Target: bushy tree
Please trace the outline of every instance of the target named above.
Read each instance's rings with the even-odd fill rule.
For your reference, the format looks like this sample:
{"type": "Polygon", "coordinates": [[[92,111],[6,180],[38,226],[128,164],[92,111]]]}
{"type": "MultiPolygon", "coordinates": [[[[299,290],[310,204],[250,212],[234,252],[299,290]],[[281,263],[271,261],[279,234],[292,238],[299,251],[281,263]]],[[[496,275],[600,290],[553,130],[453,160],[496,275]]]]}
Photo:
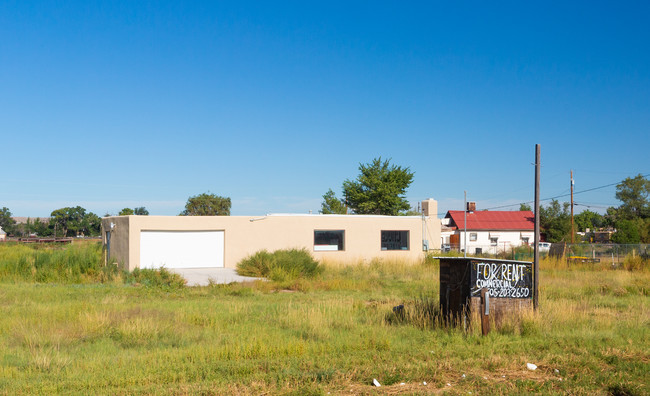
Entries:
{"type": "Polygon", "coordinates": [[[546,236],[546,240],[549,242],[558,242],[570,240],[571,232],[570,213],[569,209],[571,205],[565,201],[562,205],[556,200],[551,200],[548,206],[540,206],[540,229],[546,236]]]}
{"type": "Polygon", "coordinates": [[[337,198],[333,190],[329,189],[326,194],[322,195],[324,200],[321,205],[321,213],[326,214],[347,214],[347,209],[343,201],[337,198]]]}
{"type": "Polygon", "coordinates": [[[603,216],[595,212],[589,210],[585,210],[582,212],[574,216],[574,221],[577,231],[584,232],[588,228],[592,230],[597,229],[604,226],[605,220],[603,216]]]}
{"type": "Polygon", "coordinates": [[[414,174],[408,167],[404,168],[390,164],[390,160],[383,161],[380,157],[367,164],[360,164],[359,169],[360,173],[356,180],[344,180],[343,189],[346,205],[357,214],[397,215],[410,209],[410,205],[404,196],[413,179],[414,174]]]}
{"type": "Polygon", "coordinates": [[[137,207],[133,209],[131,208],[124,208],[120,211],[118,215],[120,216],[137,215],[145,216],[149,214],[148,210],[144,207],[137,207]]]}
{"type": "Polygon", "coordinates": [[[199,195],[190,197],[187,202],[184,210],[178,215],[185,216],[230,216],[231,199],[227,197],[222,197],[214,194],[204,193],[199,195]]]}
{"type": "Polygon", "coordinates": [[[134,214],[136,215],[145,216],[149,215],[149,211],[144,207],[136,207],[134,210],[134,214]]]}
{"type": "Polygon", "coordinates": [[[39,219],[41,218],[36,218],[33,223],[32,226],[32,232],[38,236],[43,237],[49,236],[53,234],[53,230],[49,227],[49,219],[43,220],[39,219]]]}
{"type": "Polygon", "coordinates": [[[88,236],[97,236],[101,234],[101,218],[94,213],[90,212],[90,213],[86,214],[84,218],[82,223],[83,227],[81,232],[88,236]]]}
{"type": "Polygon", "coordinates": [[[625,244],[633,244],[640,243],[641,237],[638,226],[634,220],[623,219],[618,221],[616,225],[616,232],[612,236],[612,241],[616,243],[625,244]]]}
{"type": "Polygon", "coordinates": [[[521,203],[520,206],[519,211],[532,211],[532,210],[531,206],[525,203],[521,203]]]}
{"type": "Polygon", "coordinates": [[[627,178],[617,185],[616,198],[624,203],[617,209],[617,217],[624,219],[630,219],[650,217],[650,204],[649,200],[650,192],[650,180],[648,180],[640,174],[633,178],[627,178]]]}
{"type": "Polygon", "coordinates": [[[74,236],[82,234],[91,236],[100,234],[100,218],[93,213],[86,213],[86,209],[76,205],[76,207],[67,207],[54,210],[51,214],[50,227],[55,230],[55,236],[74,236]]]}
{"type": "Polygon", "coordinates": [[[12,218],[12,214],[10,210],[6,207],[2,207],[0,210],[0,227],[8,234],[14,234],[14,227],[16,223],[14,219],[12,218]]]}

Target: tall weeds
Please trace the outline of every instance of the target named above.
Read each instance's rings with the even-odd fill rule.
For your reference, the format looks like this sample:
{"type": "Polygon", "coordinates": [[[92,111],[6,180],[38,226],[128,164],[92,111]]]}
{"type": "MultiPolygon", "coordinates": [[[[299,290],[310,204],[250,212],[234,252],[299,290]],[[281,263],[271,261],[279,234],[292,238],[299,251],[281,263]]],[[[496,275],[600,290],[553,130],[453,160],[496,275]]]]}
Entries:
{"type": "Polygon", "coordinates": [[[115,263],[104,264],[101,243],[86,243],[63,246],[21,245],[8,243],[0,245],[0,280],[14,282],[23,281],[45,283],[80,283],[109,282],[120,278],[120,270],[115,263]]]}

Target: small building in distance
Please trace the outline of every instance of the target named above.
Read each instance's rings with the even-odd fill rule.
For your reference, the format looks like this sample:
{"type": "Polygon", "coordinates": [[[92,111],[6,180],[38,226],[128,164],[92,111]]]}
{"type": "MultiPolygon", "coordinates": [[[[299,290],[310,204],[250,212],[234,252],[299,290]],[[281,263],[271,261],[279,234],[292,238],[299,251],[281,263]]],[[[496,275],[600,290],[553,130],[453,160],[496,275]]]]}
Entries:
{"type": "Polygon", "coordinates": [[[0,227],[0,241],[5,241],[7,236],[6,232],[3,230],[1,226],[0,227]]]}
{"type": "Polygon", "coordinates": [[[465,224],[465,211],[448,211],[443,220],[447,224],[451,249],[466,250],[468,254],[496,254],[519,246],[534,244],[534,215],[532,211],[467,211],[465,224]],[[467,233],[467,238],[465,238],[465,228],[467,233]]]}

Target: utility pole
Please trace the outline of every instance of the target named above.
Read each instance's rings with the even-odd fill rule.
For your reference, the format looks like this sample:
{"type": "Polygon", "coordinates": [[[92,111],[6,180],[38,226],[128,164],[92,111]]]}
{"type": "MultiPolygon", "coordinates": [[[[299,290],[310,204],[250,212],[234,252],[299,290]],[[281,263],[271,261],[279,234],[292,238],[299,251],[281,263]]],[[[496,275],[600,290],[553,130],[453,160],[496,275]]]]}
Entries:
{"type": "Polygon", "coordinates": [[[539,253],[540,231],[540,216],[539,218],[540,203],[540,145],[536,143],[535,150],[535,189],[534,196],[535,194],[534,203],[535,216],[534,233],[534,260],[533,267],[534,265],[533,284],[533,307],[536,312],[538,308],[539,264],[539,253]]]}
{"type": "Polygon", "coordinates": [[[571,183],[571,243],[574,244],[574,233],[575,235],[574,226],[574,202],[573,197],[574,187],[574,183],[572,170],[570,171],[571,183]]]}
{"type": "Polygon", "coordinates": [[[467,202],[466,191],[464,191],[464,250],[464,258],[468,257],[467,256],[467,202]]]}

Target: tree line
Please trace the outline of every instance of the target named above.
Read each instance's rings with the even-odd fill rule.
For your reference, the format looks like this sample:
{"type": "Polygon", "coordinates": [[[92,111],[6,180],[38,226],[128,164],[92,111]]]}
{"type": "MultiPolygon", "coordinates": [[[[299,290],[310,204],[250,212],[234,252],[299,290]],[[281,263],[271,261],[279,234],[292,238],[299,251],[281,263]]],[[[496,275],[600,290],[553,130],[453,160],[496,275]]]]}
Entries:
{"type": "MultiPolygon", "coordinates": [[[[41,237],[66,237],[87,236],[92,237],[99,236],[101,232],[101,218],[93,213],[80,206],[74,207],[65,207],[52,211],[49,218],[27,218],[26,223],[18,223],[13,219],[11,211],[6,207],[0,208],[0,226],[8,235],[24,237],[34,235],[41,237]]],[[[119,215],[147,215],[150,213],[143,207],[133,209],[125,208],[120,211],[119,215]]]]}
{"type": "MultiPolygon", "coordinates": [[[[574,231],[579,232],[585,232],[589,230],[592,237],[595,230],[606,229],[616,229],[611,238],[612,242],[624,244],[650,243],[650,181],[640,174],[633,178],[628,177],[616,186],[615,198],[623,203],[617,207],[609,207],[604,215],[589,210],[585,210],[574,216],[574,231]]],[[[540,232],[544,234],[548,242],[567,242],[571,240],[572,229],[571,224],[570,203],[566,202],[562,203],[552,199],[548,205],[540,207],[540,232]]],[[[531,210],[530,206],[522,204],[520,210],[531,210]]],[[[588,242],[593,241],[588,234],[588,242]]],[[[580,241],[579,237],[574,240],[580,241]]]]}
{"type": "MultiPolygon", "coordinates": [[[[355,180],[347,179],[342,183],[342,198],[338,198],[331,188],[324,194],[320,212],[324,214],[344,214],[413,215],[419,213],[411,209],[405,195],[415,175],[409,168],[395,165],[379,157],[368,163],[359,165],[359,173],[355,180]]],[[[621,206],[608,208],[604,215],[588,210],[574,216],[575,232],[605,228],[616,228],[611,240],[616,243],[650,243],[650,181],[640,174],[633,178],[628,177],[616,186],[616,199],[622,202],[621,206]]],[[[53,211],[50,218],[29,220],[26,224],[15,224],[8,208],[3,207],[0,213],[0,225],[9,235],[70,236],[82,235],[91,236],[99,235],[101,221],[97,215],[78,206],[58,209],[53,211]]],[[[571,241],[571,229],[570,203],[552,199],[549,204],[540,207],[540,231],[548,242],[571,241]]],[[[229,216],[232,200],[209,192],[189,197],[181,216],[229,216]]],[[[149,215],[145,207],[123,208],[118,215],[149,215]]],[[[530,205],[522,204],[519,210],[531,210],[530,205]]]]}

